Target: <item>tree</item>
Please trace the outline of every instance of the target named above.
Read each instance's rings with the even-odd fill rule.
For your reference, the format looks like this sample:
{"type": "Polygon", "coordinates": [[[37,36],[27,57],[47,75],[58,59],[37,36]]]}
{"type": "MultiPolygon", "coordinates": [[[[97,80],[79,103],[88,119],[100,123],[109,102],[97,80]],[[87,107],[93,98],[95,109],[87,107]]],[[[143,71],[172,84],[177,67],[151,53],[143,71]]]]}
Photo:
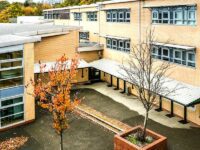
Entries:
{"type": "Polygon", "coordinates": [[[137,95],[136,95],[139,100],[143,105],[145,109],[145,115],[142,132],[138,135],[138,139],[141,141],[145,141],[146,133],[146,129],[148,124],[149,112],[157,101],[157,94],[161,95],[164,97],[166,97],[178,90],[178,84],[175,88],[171,89],[165,85],[168,82],[173,82],[168,77],[170,74],[170,69],[173,67],[166,61],[159,64],[158,63],[152,56],[152,45],[154,40],[155,42],[154,34],[154,30],[150,29],[152,30],[146,32],[146,39],[139,44],[140,45],[133,46],[133,50],[129,58],[126,63],[124,61],[122,66],[120,66],[122,69],[124,73],[121,73],[125,79],[125,80],[129,81],[134,84],[135,89],[137,93],[137,95]]]}
{"type": "Polygon", "coordinates": [[[60,136],[60,146],[61,150],[63,150],[63,131],[69,127],[68,122],[68,114],[72,112],[76,106],[80,103],[80,99],[77,98],[77,95],[75,95],[73,100],[70,96],[71,89],[73,84],[77,80],[75,80],[77,72],[78,61],[77,57],[74,58],[70,60],[64,55],[56,61],[55,66],[54,64],[48,72],[49,73],[45,73],[46,67],[46,65],[40,63],[40,70],[41,72],[38,78],[34,83],[33,79],[26,87],[28,88],[29,85],[32,85],[34,88],[33,95],[36,99],[41,107],[48,110],[52,115],[53,119],[53,127],[60,136]]]}
{"type": "Polygon", "coordinates": [[[9,2],[5,1],[0,1],[0,12],[6,8],[10,5],[9,2]]]}

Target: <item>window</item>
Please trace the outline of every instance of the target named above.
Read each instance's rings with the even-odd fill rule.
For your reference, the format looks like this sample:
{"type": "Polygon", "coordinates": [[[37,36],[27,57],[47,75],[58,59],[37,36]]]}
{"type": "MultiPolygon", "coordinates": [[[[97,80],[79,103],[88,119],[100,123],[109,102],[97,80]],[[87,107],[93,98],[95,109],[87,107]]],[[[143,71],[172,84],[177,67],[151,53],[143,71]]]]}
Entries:
{"type": "Polygon", "coordinates": [[[87,20],[90,21],[97,21],[97,12],[87,12],[87,20]]]}
{"type": "Polygon", "coordinates": [[[130,52],[130,40],[124,40],[116,39],[112,38],[114,39],[110,38],[106,38],[106,47],[112,49],[121,51],[126,52],[130,52]]]}
{"type": "Polygon", "coordinates": [[[1,100],[0,107],[0,127],[6,126],[23,120],[24,118],[24,110],[23,97],[21,96],[16,96],[13,98],[9,98],[1,100]]]}
{"type": "Polygon", "coordinates": [[[111,12],[109,11],[106,12],[107,18],[107,22],[111,22],[111,12]]]}
{"type": "Polygon", "coordinates": [[[169,47],[153,45],[152,48],[152,53],[151,51],[152,58],[157,59],[159,59],[172,62],[178,64],[184,65],[186,66],[195,67],[195,53],[192,51],[187,51],[183,49],[178,49],[173,47],[169,47]]]}
{"type": "Polygon", "coordinates": [[[74,15],[74,20],[77,21],[81,21],[82,19],[82,14],[80,13],[75,12],[74,15]]]}
{"type": "Polygon", "coordinates": [[[152,57],[155,58],[159,58],[159,48],[154,46],[152,48],[152,57]]]}
{"type": "Polygon", "coordinates": [[[167,48],[162,48],[162,60],[167,60],[168,62],[169,58],[169,49],[167,48]]]}
{"type": "Polygon", "coordinates": [[[112,42],[112,49],[117,49],[117,40],[113,39],[112,42]]]}
{"type": "Polygon", "coordinates": [[[158,23],[158,19],[159,21],[158,16],[158,11],[152,11],[152,22],[154,23],[158,23]]]}
{"type": "Polygon", "coordinates": [[[130,41],[126,41],[125,44],[125,50],[126,52],[130,52],[130,41]]]}
{"type": "Polygon", "coordinates": [[[82,40],[89,40],[89,32],[79,32],[79,39],[82,40]]]}
{"type": "Polygon", "coordinates": [[[187,64],[188,66],[195,67],[195,54],[193,52],[189,52],[188,54],[187,52],[187,64]]]}
{"type": "Polygon", "coordinates": [[[107,10],[106,13],[106,21],[109,22],[130,22],[130,10],[128,9],[116,9],[112,10],[107,10]]]}
{"type": "Polygon", "coordinates": [[[118,50],[124,50],[124,41],[119,41],[119,45],[118,50]]]}
{"type": "Polygon", "coordinates": [[[111,45],[111,39],[109,38],[107,38],[107,48],[111,48],[112,43],[111,45]]]}
{"type": "Polygon", "coordinates": [[[163,22],[164,24],[168,24],[170,20],[169,17],[169,12],[167,11],[163,11],[162,14],[163,22]]]}
{"type": "Polygon", "coordinates": [[[130,11],[128,11],[126,12],[126,16],[125,20],[126,22],[130,22],[130,11]]]}
{"type": "Polygon", "coordinates": [[[118,12],[114,11],[112,13],[112,22],[117,22],[117,13],[118,12]]]}
{"type": "Polygon", "coordinates": [[[175,48],[174,53],[174,62],[180,64],[182,63],[182,51],[180,50],[176,50],[175,48]]]}
{"type": "Polygon", "coordinates": [[[196,6],[188,6],[178,7],[172,6],[174,7],[164,7],[152,8],[152,23],[170,24],[183,25],[195,25],[196,23],[196,6]]]}
{"type": "Polygon", "coordinates": [[[124,22],[124,13],[125,12],[121,11],[119,13],[119,22],[124,22]]]}
{"type": "Polygon", "coordinates": [[[16,86],[21,85],[23,85],[23,51],[21,50],[22,51],[17,51],[6,53],[1,53],[0,56],[0,89],[16,86]]]}
{"type": "Polygon", "coordinates": [[[193,10],[189,10],[188,13],[188,24],[193,25],[195,25],[196,15],[195,11],[193,10]]]}
{"type": "Polygon", "coordinates": [[[183,20],[183,12],[180,8],[180,10],[176,10],[174,13],[174,23],[180,25],[182,24],[183,20]]]}

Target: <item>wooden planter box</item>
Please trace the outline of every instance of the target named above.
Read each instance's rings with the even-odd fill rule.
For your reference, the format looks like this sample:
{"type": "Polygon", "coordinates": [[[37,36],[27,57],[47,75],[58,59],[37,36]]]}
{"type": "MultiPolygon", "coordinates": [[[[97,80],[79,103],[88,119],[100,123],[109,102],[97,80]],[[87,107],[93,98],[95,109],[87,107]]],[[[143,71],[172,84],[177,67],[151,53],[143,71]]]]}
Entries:
{"type": "Polygon", "coordinates": [[[133,144],[124,138],[127,136],[132,133],[136,132],[138,129],[142,129],[142,127],[141,126],[137,126],[135,127],[130,130],[118,135],[115,135],[114,140],[114,150],[167,150],[167,138],[152,131],[147,129],[147,135],[148,135],[152,137],[157,140],[152,143],[143,147],[139,147],[139,146],[133,144]]]}

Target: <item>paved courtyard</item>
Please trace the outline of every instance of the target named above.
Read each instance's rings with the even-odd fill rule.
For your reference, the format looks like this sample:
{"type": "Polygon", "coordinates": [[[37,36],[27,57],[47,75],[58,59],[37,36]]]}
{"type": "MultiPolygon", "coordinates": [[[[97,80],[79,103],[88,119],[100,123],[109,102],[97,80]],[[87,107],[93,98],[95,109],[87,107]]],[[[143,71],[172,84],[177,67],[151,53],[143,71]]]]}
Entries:
{"type": "MultiPolygon", "coordinates": [[[[94,123],[88,120],[84,119],[79,116],[72,115],[69,120],[70,122],[70,128],[64,132],[64,150],[112,150],[113,148],[113,139],[114,133],[113,133],[94,123]]],[[[2,132],[0,135],[0,141],[4,141],[2,140],[12,137],[21,136],[21,135],[29,137],[29,138],[28,142],[19,150],[59,150],[59,145],[60,139],[59,137],[52,128],[51,126],[52,124],[50,115],[49,115],[43,110],[38,110],[37,114],[37,118],[35,122],[28,125],[23,126],[16,128],[13,129],[6,132],[2,132]]]]}
{"type": "MultiPolygon", "coordinates": [[[[92,89],[81,89],[79,90],[80,96],[85,96],[85,101],[84,99],[83,103],[103,113],[108,116],[119,120],[132,126],[138,125],[142,124],[144,118],[142,113],[138,114],[137,110],[141,110],[139,103],[137,106],[137,100],[132,100],[127,96],[123,94],[119,93],[119,91],[114,91],[111,87],[107,87],[105,83],[96,83],[98,84],[89,85],[88,88],[94,88],[92,89]],[[125,102],[118,103],[117,100],[126,101],[132,101],[132,102],[131,106],[129,103],[129,108],[121,103],[125,104],[125,102]],[[103,93],[106,92],[108,96],[102,95],[101,93],[103,93]],[[134,106],[132,109],[129,109],[133,104],[134,106]],[[135,107],[140,107],[135,110],[134,112],[135,107]],[[113,99],[110,98],[112,97],[113,99]]],[[[149,119],[149,124],[148,128],[149,128],[163,135],[168,137],[168,146],[170,150],[199,150],[200,148],[200,144],[199,140],[200,134],[200,128],[195,127],[191,124],[183,125],[178,122],[179,118],[172,118],[170,119],[165,116],[166,112],[159,113],[152,110],[151,115],[151,119],[149,119]],[[155,117],[154,121],[152,118],[155,117]],[[164,120],[164,123],[161,121],[164,120]]]]}
{"type": "MultiPolygon", "coordinates": [[[[79,96],[85,98],[82,103],[100,112],[105,115],[118,120],[132,126],[138,125],[142,123],[144,118],[141,112],[139,114],[136,110],[142,110],[136,99],[132,100],[124,94],[119,93],[119,91],[115,91],[111,88],[109,88],[103,83],[99,83],[91,85],[78,89],[79,96]],[[107,92],[106,96],[101,93],[105,93],[107,92]],[[130,104],[127,108],[126,104],[130,104]],[[128,103],[130,101],[131,104],[128,103]],[[138,108],[135,110],[133,109],[138,108]]],[[[69,150],[113,150],[113,138],[114,134],[106,129],[88,120],[75,115],[71,115],[69,119],[70,124],[70,128],[64,132],[64,149],[69,150]]],[[[51,116],[41,109],[37,109],[37,118],[35,122],[28,125],[23,126],[4,132],[0,134],[0,142],[10,137],[20,136],[21,135],[29,137],[28,142],[20,150],[59,150],[59,137],[51,127],[51,116]]],[[[170,119],[163,115],[165,112],[159,113],[152,111],[151,118],[158,116],[153,120],[149,118],[149,128],[163,135],[168,137],[168,144],[169,150],[199,150],[200,146],[199,138],[200,136],[200,128],[191,127],[191,124],[183,125],[176,122],[181,118],[176,118],[170,119]],[[166,117],[164,124],[160,121],[166,117]]]]}

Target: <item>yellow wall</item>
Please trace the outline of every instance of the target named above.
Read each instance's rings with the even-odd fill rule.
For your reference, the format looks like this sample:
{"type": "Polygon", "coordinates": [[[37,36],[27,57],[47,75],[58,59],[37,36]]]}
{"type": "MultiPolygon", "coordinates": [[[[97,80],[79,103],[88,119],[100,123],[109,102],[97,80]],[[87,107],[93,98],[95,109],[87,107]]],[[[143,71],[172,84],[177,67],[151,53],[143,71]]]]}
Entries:
{"type": "MultiPolygon", "coordinates": [[[[24,83],[25,85],[29,83],[30,81],[30,79],[34,79],[34,43],[29,43],[24,45],[24,77],[24,83]]],[[[34,87],[30,86],[26,89],[25,87],[24,100],[24,117],[25,121],[29,121],[35,119],[35,102],[34,97],[29,94],[33,92],[33,88],[34,87]]]]}
{"type": "Polygon", "coordinates": [[[43,62],[56,61],[56,59],[60,58],[63,54],[65,54],[70,58],[74,57],[75,54],[79,44],[78,39],[79,39],[79,35],[77,30],[73,30],[75,31],[70,31],[68,34],[55,36],[47,37],[42,38],[41,42],[35,44],[35,63],[38,63],[39,60],[43,62]]]}
{"type": "MultiPolygon", "coordinates": [[[[199,8],[200,2],[199,0],[192,0],[188,1],[184,0],[145,0],[142,4],[141,9],[142,7],[141,19],[142,27],[141,25],[142,35],[142,39],[145,39],[146,35],[145,36],[146,31],[152,27],[155,31],[155,36],[157,41],[166,43],[167,42],[174,44],[181,45],[193,46],[197,48],[196,57],[196,68],[193,68],[174,64],[175,67],[171,70],[171,74],[170,77],[177,80],[185,82],[190,84],[200,86],[200,75],[199,77],[200,71],[200,56],[200,44],[199,40],[200,30],[198,30],[200,26],[200,11],[197,11],[197,26],[175,25],[162,24],[154,25],[151,24],[151,12],[149,8],[143,8],[143,6],[157,6],[185,4],[197,4],[197,9],[199,8]],[[184,72],[184,76],[180,76],[180,72],[184,72]]],[[[139,33],[139,23],[138,2],[124,2],[126,3],[121,3],[107,4],[103,6],[103,9],[121,8],[131,8],[131,23],[116,23],[106,22],[106,11],[100,11],[100,33],[101,37],[100,40],[101,44],[106,45],[106,41],[104,37],[106,35],[118,36],[131,38],[131,44],[132,46],[138,43],[139,33]]],[[[70,20],[55,20],[55,24],[78,25],[82,26],[84,30],[90,30],[90,41],[94,41],[98,42],[99,24],[99,12],[97,17],[98,21],[94,22],[90,21],[87,21],[86,14],[87,11],[95,11],[98,9],[95,7],[88,7],[90,8],[71,9],[71,16],[70,20]],[[82,12],[82,21],[74,21],[73,12],[82,12]]],[[[122,62],[122,59],[126,60],[129,55],[127,53],[119,52],[105,47],[103,54],[104,58],[107,58],[122,62]]]]}

